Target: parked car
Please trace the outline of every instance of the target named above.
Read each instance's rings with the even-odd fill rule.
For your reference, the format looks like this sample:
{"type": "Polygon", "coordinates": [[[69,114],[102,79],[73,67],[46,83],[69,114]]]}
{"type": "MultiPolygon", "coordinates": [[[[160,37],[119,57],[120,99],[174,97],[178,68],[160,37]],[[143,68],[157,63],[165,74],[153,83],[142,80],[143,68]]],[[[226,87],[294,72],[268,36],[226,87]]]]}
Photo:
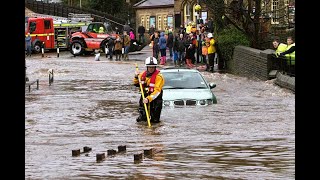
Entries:
{"type": "Polygon", "coordinates": [[[166,69],[161,69],[160,72],[162,73],[165,80],[165,83],[163,87],[163,106],[197,106],[197,105],[201,106],[205,106],[218,103],[216,97],[211,90],[217,85],[214,83],[208,83],[199,71],[195,69],[173,68],[168,68],[166,69]]]}

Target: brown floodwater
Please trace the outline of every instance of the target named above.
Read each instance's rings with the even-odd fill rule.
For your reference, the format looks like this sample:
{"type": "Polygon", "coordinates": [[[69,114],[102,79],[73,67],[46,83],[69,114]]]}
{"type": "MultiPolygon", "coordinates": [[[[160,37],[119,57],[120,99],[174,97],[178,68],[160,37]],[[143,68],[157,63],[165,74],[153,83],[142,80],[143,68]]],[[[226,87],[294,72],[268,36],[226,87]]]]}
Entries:
{"type": "Polygon", "coordinates": [[[140,70],[144,69],[143,62],[144,55],[131,56],[131,61],[111,62],[101,55],[101,61],[94,61],[94,56],[78,57],[73,57],[66,51],[57,58],[53,52],[43,59],[38,55],[31,58],[26,58],[27,74],[30,80],[39,79],[39,91],[33,85],[30,93],[26,87],[25,100],[25,179],[188,179],[295,179],[295,94],[274,84],[272,80],[262,81],[245,78],[226,73],[214,73],[202,72],[207,81],[216,83],[217,87],[212,90],[216,96],[219,103],[203,107],[163,108],[161,115],[161,123],[148,127],[147,123],[136,123],[139,96],[138,88],[131,84],[135,69],[134,63],[138,63],[140,70]],[[145,156],[140,162],[134,162],[134,155],[152,148],[155,154],[150,157],[145,156]],[[126,145],[126,151],[112,156],[107,156],[107,151],[111,149],[117,150],[119,145],[126,145]],[[80,149],[82,153],[84,146],[92,147],[92,151],[73,158],[72,150],[80,149]],[[49,69],[54,69],[54,83],[49,86],[48,75],[49,69]],[[105,160],[97,162],[95,156],[99,153],[106,153],[105,160]]]}

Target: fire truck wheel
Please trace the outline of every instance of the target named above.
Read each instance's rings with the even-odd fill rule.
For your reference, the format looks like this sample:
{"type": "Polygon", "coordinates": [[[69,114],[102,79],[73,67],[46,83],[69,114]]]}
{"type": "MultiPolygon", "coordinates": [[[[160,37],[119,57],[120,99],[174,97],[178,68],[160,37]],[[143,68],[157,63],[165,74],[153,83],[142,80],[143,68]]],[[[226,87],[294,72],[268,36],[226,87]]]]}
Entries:
{"type": "Polygon", "coordinates": [[[84,45],[82,41],[80,40],[76,40],[72,41],[70,50],[71,54],[76,55],[74,56],[81,55],[82,55],[84,51],[84,45]]]}
{"type": "Polygon", "coordinates": [[[34,53],[41,53],[41,43],[40,42],[36,42],[34,46],[34,53]]]}

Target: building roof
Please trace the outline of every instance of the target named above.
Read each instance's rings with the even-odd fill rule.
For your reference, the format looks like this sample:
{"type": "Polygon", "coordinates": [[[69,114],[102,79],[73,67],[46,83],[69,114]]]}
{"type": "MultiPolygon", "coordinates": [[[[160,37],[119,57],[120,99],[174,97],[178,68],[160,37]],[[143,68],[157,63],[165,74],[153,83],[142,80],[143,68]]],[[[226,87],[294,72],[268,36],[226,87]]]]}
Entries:
{"type": "Polygon", "coordinates": [[[174,0],[143,0],[133,5],[136,8],[144,8],[157,7],[174,6],[174,0]]]}

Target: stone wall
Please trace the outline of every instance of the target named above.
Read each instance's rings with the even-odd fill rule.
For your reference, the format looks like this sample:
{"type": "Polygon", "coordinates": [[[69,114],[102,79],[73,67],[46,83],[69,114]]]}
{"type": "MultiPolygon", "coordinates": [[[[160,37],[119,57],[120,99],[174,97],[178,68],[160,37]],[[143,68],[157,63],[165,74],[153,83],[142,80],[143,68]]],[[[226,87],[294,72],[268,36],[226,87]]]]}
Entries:
{"type": "Polygon", "coordinates": [[[233,59],[227,64],[228,70],[235,74],[237,74],[241,76],[256,78],[263,80],[267,80],[269,79],[269,75],[268,75],[271,69],[271,61],[270,59],[271,55],[274,51],[270,49],[264,50],[260,50],[248,47],[242,46],[236,46],[233,53],[233,59]]]}
{"type": "Polygon", "coordinates": [[[34,12],[29,9],[25,7],[25,16],[27,17],[31,16],[34,12]]]}
{"type": "MultiPolygon", "coordinates": [[[[242,46],[236,46],[233,53],[233,59],[227,62],[227,67],[229,72],[240,76],[244,76],[252,79],[267,80],[271,79],[270,73],[271,69],[271,56],[275,51],[270,49],[264,50],[260,50],[248,47],[242,46]]],[[[289,90],[295,91],[295,77],[291,77],[287,75],[277,72],[276,76],[275,83],[276,84],[284,88],[291,89],[289,90]]]]}

